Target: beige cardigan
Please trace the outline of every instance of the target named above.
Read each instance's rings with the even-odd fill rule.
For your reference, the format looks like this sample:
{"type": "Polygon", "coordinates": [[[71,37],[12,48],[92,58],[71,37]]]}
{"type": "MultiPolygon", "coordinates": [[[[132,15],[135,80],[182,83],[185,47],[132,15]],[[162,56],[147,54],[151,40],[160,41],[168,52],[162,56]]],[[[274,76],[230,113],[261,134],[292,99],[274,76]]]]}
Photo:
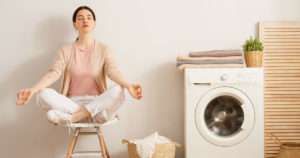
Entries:
{"type": "MultiPolygon", "coordinates": [[[[70,73],[70,64],[73,59],[73,55],[75,50],[74,44],[75,43],[63,46],[57,53],[53,63],[48,70],[48,71],[33,88],[39,91],[40,90],[49,86],[59,79],[63,74],[63,78],[61,84],[60,93],[68,97],[69,85],[71,80],[70,73]]],[[[107,76],[112,80],[118,84],[123,87],[128,87],[129,83],[126,81],[117,67],[111,52],[109,48],[105,45],[101,43],[97,42],[96,47],[95,45],[95,50],[92,54],[92,59],[91,61],[93,70],[97,75],[96,82],[100,89],[104,90],[107,88],[106,77],[107,76]]]]}

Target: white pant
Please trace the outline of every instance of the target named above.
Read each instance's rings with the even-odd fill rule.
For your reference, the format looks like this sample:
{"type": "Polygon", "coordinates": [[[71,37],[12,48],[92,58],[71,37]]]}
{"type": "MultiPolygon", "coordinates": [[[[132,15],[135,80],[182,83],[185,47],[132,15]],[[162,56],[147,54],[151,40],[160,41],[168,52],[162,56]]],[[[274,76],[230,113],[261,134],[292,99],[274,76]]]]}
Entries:
{"type": "Polygon", "coordinates": [[[93,118],[97,117],[97,115],[101,115],[101,112],[105,111],[111,115],[115,115],[119,108],[130,100],[132,99],[127,90],[122,88],[119,86],[113,86],[100,95],[92,96],[87,95],[85,96],[73,96],[69,98],[59,93],[51,88],[45,88],[37,94],[36,99],[37,104],[47,111],[52,110],[57,110],[63,112],[67,114],[71,114],[79,110],[80,106],[84,106],[90,113],[93,118]]]}

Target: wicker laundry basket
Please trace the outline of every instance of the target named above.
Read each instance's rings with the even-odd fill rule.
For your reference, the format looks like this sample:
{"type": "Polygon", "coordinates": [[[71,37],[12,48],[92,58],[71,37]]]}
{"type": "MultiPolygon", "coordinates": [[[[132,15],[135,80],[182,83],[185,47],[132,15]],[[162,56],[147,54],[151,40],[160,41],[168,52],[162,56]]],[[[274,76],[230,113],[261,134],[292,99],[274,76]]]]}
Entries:
{"type": "Polygon", "coordinates": [[[300,158],[300,143],[284,143],[280,145],[280,152],[277,158],[300,158]]]}
{"type": "MultiPolygon", "coordinates": [[[[176,147],[180,147],[181,145],[177,143],[173,142],[174,143],[158,144],[155,146],[155,150],[153,154],[152,158],[175,158],[175,155],[176,147]]],[[[127,144],[128,150],[128,152],[129,158],[140,158],[138,154],[136,149],[136,145],[132,143],[125,139],[123,139],[122,142],[123,144],[127,144]]]]}
{"type": "Polygon", "coordinates": [[[280,139],[273,134],[274,133],[269,133],[269,134],[275,141],[280,147],[280,151],[277,157],[275,158],[300,158],[300,143],[293,142],[283,143],[279,140],[280,139]]]}

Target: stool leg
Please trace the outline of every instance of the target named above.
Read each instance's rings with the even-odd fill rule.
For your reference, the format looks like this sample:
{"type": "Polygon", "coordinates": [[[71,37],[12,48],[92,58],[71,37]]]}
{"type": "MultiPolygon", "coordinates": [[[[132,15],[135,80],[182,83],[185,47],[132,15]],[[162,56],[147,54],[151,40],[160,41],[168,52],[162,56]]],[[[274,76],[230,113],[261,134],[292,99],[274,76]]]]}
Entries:
{"type": "Polygon", "coordinates": [[[72,138],[68,146],[66,158],[71,158],[75,147],[77,142],[80,130],[80,128],[76,128],[73,136],[72,137],[72,138]]]}
{"type": "Polygon", "coordinates": [[[99,144],[101,149],[101,153],[103,158],[109,158],[107,152],[106,145],[104,139],[103,133],[101,129],[99,128],[97,128],[98,134],[97,135],[99,140],[99,144]]]}
{"type": "Polygon", "coordinates": [[[110,158],[110,154],[109,154],[107,146],[105,142],[104,138],[103,136],[104,145],[107,157],[108,158],[110,158]]]}

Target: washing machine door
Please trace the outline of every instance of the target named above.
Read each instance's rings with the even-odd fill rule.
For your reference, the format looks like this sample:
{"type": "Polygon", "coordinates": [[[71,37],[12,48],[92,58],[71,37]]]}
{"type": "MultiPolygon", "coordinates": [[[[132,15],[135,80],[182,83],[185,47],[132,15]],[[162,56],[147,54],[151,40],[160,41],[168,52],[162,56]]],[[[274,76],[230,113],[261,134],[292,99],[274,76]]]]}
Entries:
{"type": "Polygon", "coordinates": [[[235,88],[231,87],[227,87],[219,87],[209,90],[199,101],[196,108],[195,113],[196,126],[199,132],[205,140],[209,141],[208,142],[218,146],[233,146],[241,142],[246,139],[249,134],[250,134],[255,123],[255,113],[253,105],[245,93],[235,88]]]}

